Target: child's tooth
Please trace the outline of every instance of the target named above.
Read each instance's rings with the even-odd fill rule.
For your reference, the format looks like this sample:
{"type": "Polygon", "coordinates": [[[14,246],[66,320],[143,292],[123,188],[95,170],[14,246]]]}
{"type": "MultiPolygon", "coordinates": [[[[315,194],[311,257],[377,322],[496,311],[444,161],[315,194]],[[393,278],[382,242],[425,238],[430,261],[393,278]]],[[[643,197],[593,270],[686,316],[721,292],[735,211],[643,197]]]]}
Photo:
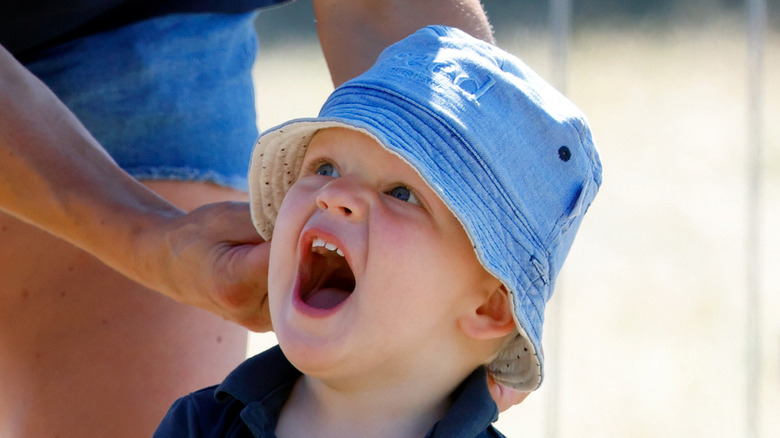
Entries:
{"type": "Polygon", "coordinates": [[[335,251],[339,255],[343,257],[343,253],[335,244],[327,242],[323,239],[319,238],[315,238],[312,243],[312,248],[313,252],[316,248],[323,247],[330,251],[335,251]]]}

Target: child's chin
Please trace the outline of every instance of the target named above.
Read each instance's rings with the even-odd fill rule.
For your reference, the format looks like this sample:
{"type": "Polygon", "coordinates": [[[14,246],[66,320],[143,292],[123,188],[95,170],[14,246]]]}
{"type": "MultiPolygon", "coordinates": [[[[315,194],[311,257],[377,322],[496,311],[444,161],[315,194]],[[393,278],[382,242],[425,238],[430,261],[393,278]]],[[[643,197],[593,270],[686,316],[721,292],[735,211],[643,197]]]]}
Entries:
{"type": "Polygon", "coordinates": [[[280,346],[288,360],[300,371],[308,376],[319,379],[323,379],[332,378],[333,371],[338,369],[337,365],[341,363],[338,359],[339,355],[332,349],[327,348],[322,345],[314,348],[308,344],[304,345],[295,341],[285,342],[280,339],[280,346]]]}

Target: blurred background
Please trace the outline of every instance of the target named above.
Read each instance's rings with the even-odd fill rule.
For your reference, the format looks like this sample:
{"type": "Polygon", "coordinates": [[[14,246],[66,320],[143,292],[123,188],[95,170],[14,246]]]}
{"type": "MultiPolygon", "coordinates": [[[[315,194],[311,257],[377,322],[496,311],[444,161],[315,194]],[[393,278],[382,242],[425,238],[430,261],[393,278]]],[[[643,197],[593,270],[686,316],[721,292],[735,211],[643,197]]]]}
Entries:
{"type": "MultiPolygon", "coordinates": [[[[544,339],[548,372],[543,386],[523,403],[502,414],[497,427],[509,437],[780,437],[780,146],[780,3],[724,0],[600,0],[558,1],[484,0],[500,46],[518,56],[566,94],[588,115],[605,166],[603,188],[585,219],[548,308],[544,339]]],[[[257,65],[259,126],[264,130],[290,118],[315,115],[332,88],[317,42],[310,1],[300,1],[262,13],[257,25],[263,50],[257,65]]],[[[255,353],[274,343],[273,335],[251,335],[250,352],[255,353]]]]}

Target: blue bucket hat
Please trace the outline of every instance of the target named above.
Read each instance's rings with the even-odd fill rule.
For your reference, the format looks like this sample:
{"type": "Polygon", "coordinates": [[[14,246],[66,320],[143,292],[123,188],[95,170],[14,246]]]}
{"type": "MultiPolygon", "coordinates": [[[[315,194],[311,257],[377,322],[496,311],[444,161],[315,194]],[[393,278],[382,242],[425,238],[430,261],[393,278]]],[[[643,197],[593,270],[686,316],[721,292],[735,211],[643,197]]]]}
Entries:
{"type": "Polygon", "coordinates": [[[517,334],[486,367],[497,382],[519,390],[535,390],[543,379],[542,328],[545,307],[584,214],[601,185],[601,164],[585,116],[569,101],[513,55],[451,27],[429,26],[386,49],[371,69],[337,88],[329,97],[316,118],[295,119],[262,133],[255,147],[249,173],[251,208],[254,225],[263,237],[270,240],[279,207],[288,189],[296,180],[307,145],[318,130],[333,127],[345,127],[365,133],[414,167],[463,225],[484,268],[503,283],[511,296],[517,334]]]}

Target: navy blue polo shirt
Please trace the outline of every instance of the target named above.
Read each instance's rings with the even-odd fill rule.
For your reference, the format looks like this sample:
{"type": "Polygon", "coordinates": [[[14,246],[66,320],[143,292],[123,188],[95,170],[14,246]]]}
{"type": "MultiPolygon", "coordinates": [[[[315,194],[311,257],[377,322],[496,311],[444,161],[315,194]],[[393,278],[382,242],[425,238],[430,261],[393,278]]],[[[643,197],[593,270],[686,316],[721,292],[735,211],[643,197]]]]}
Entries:
{"type": "MultiPolygon", "coordinates": [[[[289,396],[294,384],[302,374],[285,358],[278,345],[245,361],[230,374],[222,384],[197,391],[176,401],[154,434],[155,438],[171,437],[234,438],[244,437],[273,438],[280,411],[289,396]]],[[[498,410],[488,390],[485,369],[481,366],[465,380],[453,394],[454,403],[443,418],[436,423],[425,438],[475,438],[504,437],[491,425],[498,417],[498,410]]]]}

